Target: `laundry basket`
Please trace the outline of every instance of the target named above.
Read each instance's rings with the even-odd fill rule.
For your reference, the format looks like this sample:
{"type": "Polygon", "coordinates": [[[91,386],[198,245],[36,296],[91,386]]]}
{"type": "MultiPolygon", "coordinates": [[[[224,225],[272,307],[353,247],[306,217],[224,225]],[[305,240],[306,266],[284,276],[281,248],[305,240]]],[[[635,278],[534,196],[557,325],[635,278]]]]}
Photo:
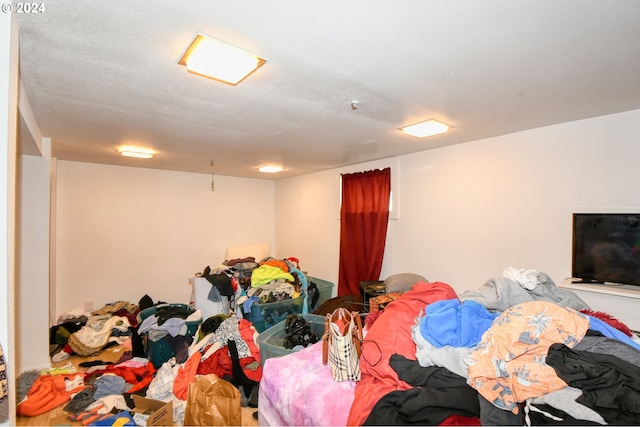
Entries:
{"type": "MultiPolygon", "coordinates": [[[[165,337],[157,341],[152,341],[148,336],[148,332],[143,333],[144,350],[146,355],[156,369],[163,365],[166,361],[175,356],[174,350],[165,337]]],[[[156,315],[157,309],[168,306],[181,308],[187,310],[189,305],[183,304],[161,304],[159,305],[150,307],[141,311],[138,315],[138,319],[140,323],[150,316],[156,315]]],[[[187,334],[192,337],[196,334],[199,326],[202,322],[202,319],[186,321],[187,330],[187,334]]]]}

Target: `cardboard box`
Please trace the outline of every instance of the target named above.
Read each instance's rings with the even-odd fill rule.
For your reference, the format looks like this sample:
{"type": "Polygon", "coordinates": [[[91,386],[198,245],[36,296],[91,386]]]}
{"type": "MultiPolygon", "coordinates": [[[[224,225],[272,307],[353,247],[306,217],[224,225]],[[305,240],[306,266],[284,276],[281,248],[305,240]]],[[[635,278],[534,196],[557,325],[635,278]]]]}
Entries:
{"type": "Polygon", "coordinates": [[[145,425],[140,423],[146,416],[146,426],[174,426],[173,413],[173,406],[171,401],[167,402],[145,398],[134,394],[132,397],[135,407],[133,410],[135,420],[138,425],[145,425]]]}

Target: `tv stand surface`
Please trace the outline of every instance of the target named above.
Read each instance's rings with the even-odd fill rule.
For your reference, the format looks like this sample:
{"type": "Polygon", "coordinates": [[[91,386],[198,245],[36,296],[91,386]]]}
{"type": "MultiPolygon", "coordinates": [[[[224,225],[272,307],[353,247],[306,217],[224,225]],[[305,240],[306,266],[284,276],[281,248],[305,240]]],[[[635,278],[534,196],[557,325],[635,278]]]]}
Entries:
{"type": "Polygon", "coordinates": [[[567,279],[569,280],[574,284],[579,284],[583,283],[590,284],[605,284],[606,282],[599,281],[594,279],[588,279],[574,278],[570,278],[572,279],[567,279]]]}
{"type": "Polygon", "coordinates": [[[601,311],[615,317],[624,323],[630,328],[635,331],[640,331],[640,286],[619,284],[615,283],[581,283],[579,279],[568,278],[561,282],[558,286],[562,288],[571,290],[574,292],[595,311],[601,311]]]}
{"type": "Polygon", "coordinates": [[[640,299],[640,286],[608,282],[586,281],[582,279],[569,278],[564,280],[560,285],[560,287],[574,290],[604,294],[612,295],[629,298],[640,299]]]}

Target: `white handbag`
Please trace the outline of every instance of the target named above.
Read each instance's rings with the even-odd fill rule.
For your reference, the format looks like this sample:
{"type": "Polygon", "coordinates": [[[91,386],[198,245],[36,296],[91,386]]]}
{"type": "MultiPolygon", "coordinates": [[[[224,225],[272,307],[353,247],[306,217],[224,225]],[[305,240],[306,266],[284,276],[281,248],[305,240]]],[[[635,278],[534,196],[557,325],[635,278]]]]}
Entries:
{"type": "Polygon", "coordinates": [[[323,336],[323,365],[329,363],[332,375],[335,381],[359,381],[361,378],[360,362],[361,348],[363,338],[362,325],[358,312],[350,312],[344,308],[338,308],[332,313],[326,315],[325,324],[325,332],[323,336]]]}

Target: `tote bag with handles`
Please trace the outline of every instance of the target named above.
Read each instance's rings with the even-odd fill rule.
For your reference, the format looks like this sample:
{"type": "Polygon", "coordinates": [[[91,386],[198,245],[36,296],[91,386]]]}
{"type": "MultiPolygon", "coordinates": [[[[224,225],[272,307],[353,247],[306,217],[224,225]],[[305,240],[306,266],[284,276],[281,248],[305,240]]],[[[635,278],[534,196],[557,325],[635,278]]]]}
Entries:
{"type": "Polygon", "coordinates": [[[334,380],[339,382],[346,381],[359,381],[361,377],[361,373],[359,361],[361,353],[361,346],[363,337],[361,320],[358,312],[350,312],[344,308],[338,308],[332,313],[326,315],[325,324],[325,332],[323,338],[323,364],[329,364],[334,380]]]}

